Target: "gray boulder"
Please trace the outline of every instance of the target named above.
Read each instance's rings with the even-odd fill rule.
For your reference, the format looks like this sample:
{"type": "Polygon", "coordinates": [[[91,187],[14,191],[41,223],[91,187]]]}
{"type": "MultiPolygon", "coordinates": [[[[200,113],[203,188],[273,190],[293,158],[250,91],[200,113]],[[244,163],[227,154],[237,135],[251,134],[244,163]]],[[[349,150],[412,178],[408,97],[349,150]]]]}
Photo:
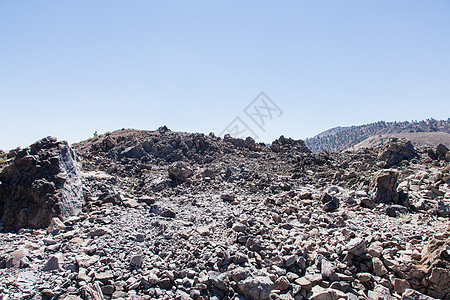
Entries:
{"type": "Polygon", "coordinates": [[[269,277],[263,276],[259,276],[255,277],[250,277],[238,283],[238,290],[240,294],[244,295],[247,299],[254,300],[266,300],[270,299],[270,295],[274,286],[273,282],[271,281],[269,277]]]}
{"type": "Polygon", "coordinates": [[[408,197],[403,191],[397,192],[398,182],[398,173],[394,170],[389,169],[387,170],[382,170],[376,173],[372,179],[370,185],[370,190],[371,200],[375,203],[392,203],[402,205],[408,205],[408,197]]]}
{"type": "Polygon", "coordinates": [[[183,162],[176,162],[172,164],[171,164],[168,169],[169,177],[172,179],[178,180],[184,182],[182,181],[186,181],[189,177],[193,175],[193,172],[187,164],[183,162]]]}

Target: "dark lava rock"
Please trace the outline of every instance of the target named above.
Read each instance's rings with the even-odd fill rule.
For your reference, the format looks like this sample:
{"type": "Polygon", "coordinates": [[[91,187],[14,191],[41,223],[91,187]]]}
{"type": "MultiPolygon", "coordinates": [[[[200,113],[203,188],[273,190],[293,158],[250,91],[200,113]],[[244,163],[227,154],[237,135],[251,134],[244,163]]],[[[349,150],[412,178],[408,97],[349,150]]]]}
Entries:
{"type": "Polygon", "coordinates": [[[367,208],[372,209],[376,207],[376,204],[368,198],[362,198],[360,201],[360,206],[363,207],[367,208]]]}
{"type": "Polygon", "coordinates": [[[403,214],[404,215],[408,213],[408,209],[406,207],[399,205],[395,204],[393,205],[387,206],[385,212],[386,210],[386,214],[391,217],[397,217],[403,214]]]}
{"type": "Polygon", "coordinates": [[[277,153],[282,153],[291,151],[295,151],[303,153],[311,153],[311,150],[306,146],[304,141],[302,140],[295,140],[291,138],[286,138],[283,136],[279,136],[281,137],[275,140],[271,143],[270,148],[273,151],[277,153]]]}
{"type": "Polygon", "coordinates": [[[417,153],[416,152],[411,142],[405,139],[390,138],[386,144],[381,148],[378,157],[378,159],[383,162],[385,167],[389,168],[400,163],[404,160],[409,160],[415,157],[417,153]]]}
{"type": "Polygon", "coordinates": [[[339,202],[337,198],[335,197],[333,197],[332,200],[324,204],[323,209],[324,211],[329,212],[336,210],[339,206],[339,202]]]}
{"type": "Polygon", "coordinates": [[[434,160],[438,159],[438,157],[436,153],[433,149],[428,149],[427,152],[428,157],[434,160]]]}
{"type": "Polygon", "coordinates": [[[436,155],[441,158],[445,158],[446,153],[450,151],[449,150],[445,145],[441,144],[439,144],[436,148],[436,155]]]}
{"type": "Polygon", "coordinates": [[[322,203],[324,203],[323,207],[322,207],[324,211],[329,212],[336,210],[339,206],[339,200],[334,196],[332,196],[327,193],[323,193],[320,199],[322,203]]]}
{"type": "Polygon", "coordinates": [[[75,154],[66,141],[58,141],[52,137],[47,137],[18,152],[11,163],[0,173],[0,213],[5,230],[16,230],[24,227],[39,228],[46,228],[53,217],[65,218],[76,215],[81,212],[84,201],[82,193],[82,186],[78,160],[75,154]]]}
{"type": "Polygon", "coordinates": [[[372,180],[371,185],[371,200],[377,203],[391,203],[389,202],[398,203],[398,195],[397,191],[398,181],[398,175],[396,171],[390,170],[382,170],[377,173],[372,180]]]}
{"type": "Polygon", "coordinates": [[[224,137],[224,141],[236,147],[241,148],[246,148],[250,150],[254,151],[261,147],[261,145],[257,144],[256,143],[251,137],[247,137],[246,139],[235,138],[228,134],[227,133],[224,137]]]}
{"type": "Polygon", "coordinates": [[[170,178],[174,180],[185,181],[191,176],[192,176],[193,172],[187,164],[183,162],[176,162],[171,165],[170,165],[168,170],[169,176],[170,178]]]}

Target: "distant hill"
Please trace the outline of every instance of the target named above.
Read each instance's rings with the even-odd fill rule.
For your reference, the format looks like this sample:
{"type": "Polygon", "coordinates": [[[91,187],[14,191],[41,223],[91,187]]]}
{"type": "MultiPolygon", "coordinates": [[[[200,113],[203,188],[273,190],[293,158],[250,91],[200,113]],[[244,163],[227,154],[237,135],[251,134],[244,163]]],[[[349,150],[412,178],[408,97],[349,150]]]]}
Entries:
{"type": "Polygon", "coordinates": [[[422,146],[435,147],[439,144],[442,144],[450,148],[450,133],[442,132],[416,132],[412,133],[398,133],[379,135],[372,136],[357,144],[347,149],[356,150],[363,148],[372,148],[381,146],[385,144],[390,137],[405,138],[411,141],[412,144],[416,147],[422,146]]]}
{"type": "MultiPolygon", "coordinates": [[[[325,131],[313,137],[305,140],[306,145],[314,152],[326,151],[341,151],[352,147],[371,137],[388,135],[393,136],[393,134],[408,133],[446,132],[450,134],[450,118],[447,120],[441,120],[429,119],[420,121],[390,122],[381,121],[363,125],[347,127],[336,127],[325,131]]],[[[437,138],[430,135],[426,138],[424,134],[420,140],[426,144],[433,145],[432,141],[426,142],[424,141],[428,138],[437,138]]]]}

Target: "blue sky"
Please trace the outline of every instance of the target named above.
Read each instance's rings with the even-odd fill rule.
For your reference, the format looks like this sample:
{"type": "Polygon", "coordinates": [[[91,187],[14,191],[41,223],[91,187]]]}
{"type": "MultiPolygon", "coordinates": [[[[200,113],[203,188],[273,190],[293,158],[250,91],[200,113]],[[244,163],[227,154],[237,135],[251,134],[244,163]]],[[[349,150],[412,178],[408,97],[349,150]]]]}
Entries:
{"type": "Polygon", "coordinates": [[[331,127],[361,124],[381,120],[447,119],[450,115],[450,2],[437,0],[355,1],[205,1],[0,1],[0,103],[1,107],[0,148],[7,149],[27,145],[38,139],[49,135],[75,142],[91,137],[94,131],[101,133],[122,128],[155,129],[164,124],[176,131],[219,133],[236,117],[241,117],[257,134],[260,141],[270,141],[282,134],[295,138],[307,138],[331,127]],[[284,111],[281,116],[267,122],[263,133],[242,111],[262,90],[284,111]]]}

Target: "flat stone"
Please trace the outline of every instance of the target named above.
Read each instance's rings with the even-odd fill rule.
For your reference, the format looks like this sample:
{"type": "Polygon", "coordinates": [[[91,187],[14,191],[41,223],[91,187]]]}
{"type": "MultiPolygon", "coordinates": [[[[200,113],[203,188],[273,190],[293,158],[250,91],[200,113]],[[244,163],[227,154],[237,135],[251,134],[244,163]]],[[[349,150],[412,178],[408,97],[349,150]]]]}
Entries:
{"type": "Polygon", "coordinates": [[[337,291],[332,289],[325,289],[319,286],[315,286],[312,290],[312,296],[308,299],[311,300],[337,300],[339,297],[337,291]]]}
{"type": "Polygon", "coordinates": [[[79,267],[87,268],[99,261],[99,256],[96,255],[92,256],[82,255],[77,255],[75,258],[76,262],[79,267]]]}
{"type": "Polygon", "coordinates": [[[94,237],[102,236],[106,234],[110,234],[111,232],[112,231],[107,228],[103,227],[98,227],[100,228],[95,228],[91,230],[88,234],[89,236],[94,237]]]}
{"type": "Polygon", "coordinates": [[[330,286],[331,289],[338,290],[345,293],[346,292],[348,291],[351,286],[350,283],[341,281],[336,281],[338,282],[333,282],[330,286]]]}
{"type": "Polygon", "coordinates": [[[43,268],[42,271],[48,271],[59,270],[61,269],[60,264],[64,261],[64,257],[61,253],[57,253],[59,254],[52,255],[46,263],[43,268]]]}
{"type": "Polygon", "coordinates": [[[428,296],[419,292],[415,290],[407,288],[402,295],[402,300],[436,300],[435,298],[428,296]]]}
{"type": "Polygon", "coordinates": [[[132,266],[136,266],[140,267],[142,265],[144,258],[145,257],[141,254],[137,255],[133,255],[130,260],[131,267],[132,266]]]}
{"type": "Polygon", "coordinates": [[[302,289],[309,290],[311,290],[313,286],[312,282],[305,278],[305,277],[301,277],[297,279],[294,282],[302,287],[302,289]]]}
{"type": "Polygon", "coordinates": [[[346,246],[347,251],[358,257],[366,253],[366,243],[364,239],[360,238],[355,238],[351,240],[346,246]]]}
{"type": "Polygon", "coordinates": [[[105,282],[114,278],[113,274],[112,273],[108,271],[109,272],[105,272],[97,273],[95,275],[95,279],[100,281],[105,282]]]}
{"type": "Polygon", "coordinates": [[[371,281],[373,278],[371,274],[369,273],[359,273],[357,274],[357,278],[361,283],[362,281],[362,283],[371,281]]]}
{"type": "Polygon", "coordinates": [[[209,235],[212,228],[212,225],[205,225],[207,226],[197,227],[195,230],[202,236],[207,236],[209,235]]]}
{"type": "Polygon", "coordinates": [[[123,200],[125,201],[123,202],[126,207],[132,208],[136,208],[140,205],[139,204],[136,200],[132,199],[125,199],[127,200],[123,200]]]}

